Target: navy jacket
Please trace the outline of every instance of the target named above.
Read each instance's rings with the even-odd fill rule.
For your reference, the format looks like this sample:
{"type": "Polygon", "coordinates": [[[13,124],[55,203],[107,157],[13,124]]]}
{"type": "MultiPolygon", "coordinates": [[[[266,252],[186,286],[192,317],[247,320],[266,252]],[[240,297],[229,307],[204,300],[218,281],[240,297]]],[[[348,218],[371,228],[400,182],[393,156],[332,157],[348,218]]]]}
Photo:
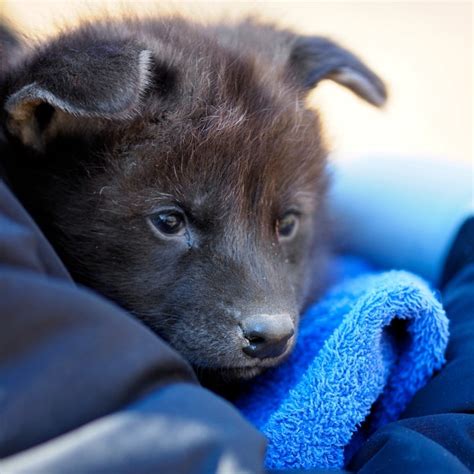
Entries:
{"type": "MultiPolygon", "coordinates": [[[[191,368],[181,357],[149,330],[118,307],[90,291],[75,285],[49,244],[7,187],[0,180],[0,473],[168,473],[263,472],[265,440],[229,403],[199,386],[191,368]]],[[[474,251],[474,222],[472,218],[461,231],[447,264],[444,285],[445,306],[451,321],[451,339],[445,368],[415,397],[400,421],[387,425],[373,435],[353,458],[347,469],[362,473],[466,473],[474,471],[474,251]]]]}

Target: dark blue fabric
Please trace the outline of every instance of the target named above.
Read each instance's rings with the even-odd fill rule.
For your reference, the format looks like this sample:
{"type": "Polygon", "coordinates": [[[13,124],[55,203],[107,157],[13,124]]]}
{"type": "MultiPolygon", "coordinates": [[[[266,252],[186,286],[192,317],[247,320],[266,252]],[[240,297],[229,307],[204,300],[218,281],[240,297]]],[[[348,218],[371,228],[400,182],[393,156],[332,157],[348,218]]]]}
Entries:
{"type": "Polygon", "coordinates": [[[367,273],[365,265],[352,258],[340,264],[340,274],[344,281],[331,290],[323,300],[309,308],[303,318],[296,348],[289,360],[284,365],[265,374],[252,384],[252,388],[236,403],[245,416],[269,438],[266,464],[273,468],[339,468],[345,465],[348,444],[352,440],[351,452],[364,440],[362,435],[398,418],[412,397],[443,364],[448,337],[448,322],[441,305],[429,287],[419,278],[406,272],[367,273]],[[354,435],[365,419],[364,431],[354,435]],[[355,278],[358,269],[362,274],[355,278]]]}
{"type": "MultiPolygon", "coordinates": [[[[465,246],[466,232],[455,243],[452,250],[452,259],[448,259],[446,267],[451,277],[443,280],[447,283],[443,291],[443,303],[450,320],[450,339],[446,353],[446,363],[442,370],[420,390],[416,394],[398,421],[387,425],[374,433],[355,454],[347,468],[360,474],[390,473],[465,474],[474,473],[474,257],[474,252],[467,258],[461,261],[457,258],[465,246]]],[[[471,235],[474,230],[474,219],[470,219],[471,235]]]]}

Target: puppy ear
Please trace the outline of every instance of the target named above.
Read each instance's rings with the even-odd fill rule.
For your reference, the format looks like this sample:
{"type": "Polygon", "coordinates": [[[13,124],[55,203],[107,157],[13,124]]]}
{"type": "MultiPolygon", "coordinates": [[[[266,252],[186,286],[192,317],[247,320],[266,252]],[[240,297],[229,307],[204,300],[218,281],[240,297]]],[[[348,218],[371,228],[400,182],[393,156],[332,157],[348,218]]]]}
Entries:
{"type": "Polygon", "coordinates": [[[291,73],[303,89],[307,91],[314,87],[323,79],[330,79],[348,88],[363,99],[376,106],[382,106],[387,100],[387,90],[382,80],[357,57],[349,51],[328,39],[320,37],[299,37],[294,44],[290,56],[289,64],[291,73]]]}
{"type": "Polygon", "coordinates": [[[124,119],[135,114],[140,102],[140,97],[147,87],[150,70],[151,53],[132,42],[123,40],[109,41],[96,41],[63,44],[59,41],[43,51],[21,71],[21,78],[14,83],[4,106],[7,113],[7,126],[10,132],[20,138],[25,145],[41,150],[50,134],[47,127],[57,129],[61,126],[49,127],[56,112],[61,116],[84,117],[94,117],[106,119],[124,119]]]}

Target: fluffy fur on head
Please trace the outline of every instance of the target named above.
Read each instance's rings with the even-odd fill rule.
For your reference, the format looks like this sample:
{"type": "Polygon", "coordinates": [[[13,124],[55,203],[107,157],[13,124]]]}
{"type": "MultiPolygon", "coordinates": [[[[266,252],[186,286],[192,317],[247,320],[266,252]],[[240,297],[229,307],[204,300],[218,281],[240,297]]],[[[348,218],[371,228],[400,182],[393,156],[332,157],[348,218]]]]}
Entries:
{"type": "Polygon", "coordinates": [[[250,357],[241,350],[246,341],[241,327],[251,315],[264,314],[289,318],[296,329],[299,311],[324,279],[325,231],[326,147],[322,138],[318,113],[305,107],[305,94],[322,79],[328,78],[341,82],[372,103],[380,105],[386,93],[381,80],[350,52],[326,39],[306,37],[248,20],[236,25],[201,26],[176,18],[152,20],[107,21],[85,24],[31,49],[22,51],[14,67],[9,68],[0,85],[1,123],[7,136],[1,154],[11,184],[58,251],[75,279],[119,303],[168,341],[198,369],[231,379],[252,376],[280,362],[292,349],[294,336],[280,356],[261,358],[250,357]],[[181,235],[165,235],[155,227],[156,217],[171,210],[184,217],[184,229],[181,235]],[[279,224],[290,214],[296,227],[291,237],[279,235],[279,224]]]}

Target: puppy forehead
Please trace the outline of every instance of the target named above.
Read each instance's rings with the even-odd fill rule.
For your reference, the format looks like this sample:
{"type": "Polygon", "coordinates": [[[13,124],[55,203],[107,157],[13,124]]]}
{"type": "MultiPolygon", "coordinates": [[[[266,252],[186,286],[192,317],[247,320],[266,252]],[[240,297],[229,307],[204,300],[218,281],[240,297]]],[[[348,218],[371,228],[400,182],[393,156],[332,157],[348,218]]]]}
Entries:
{"type": "Polygon", "coordinates": [[[228,209],[251,205],[266,208],[272,203],[289,201],[297,191],[309,191],[322,171],[321,165],[324,160],[320,138],[318,116],[294,103],[294,97],[283,93],[263,114],[256,114],[238,104],[229,104],[226,100],[195,115],[184,114],[172,115],[167,119],[156,121],[153,114],[144,116],[125,130],[122,135],[113,134],[116,139],[112,160],[122,162],[117,168],[118,181],[125,184],[124,188],[136,192],[145,191],[150,199],[159,194],[161,201],[163,194],[173,196],[176,202],[185,202],[194,208],[228,209]]]}
{"type": "Polygon", "coordinates": [[[291,149],[286,151],[281,146],[276,150],[262,150],[261,143],[253,149],[247,145],[240,148],[235,142],[230,148],[223,146],[215,148],[198,145],[164,151],[160,143],[151,141],[145,147],[142,143],[135,151],[127,152],[115,175],[118,191],[124,200],[129,195],[134,206],[143,207],[148,211],[160,206],[177,204],[201,216],[205,219],[219,216],[226,217],[234,213],[253,215],[257,212],[277,212],[286,207],[296,206],[303,211],[312,209],[317,198],[317,188],[314,177],[318,175],[318,157],[299,153],[293,154],[291,149]]]}

